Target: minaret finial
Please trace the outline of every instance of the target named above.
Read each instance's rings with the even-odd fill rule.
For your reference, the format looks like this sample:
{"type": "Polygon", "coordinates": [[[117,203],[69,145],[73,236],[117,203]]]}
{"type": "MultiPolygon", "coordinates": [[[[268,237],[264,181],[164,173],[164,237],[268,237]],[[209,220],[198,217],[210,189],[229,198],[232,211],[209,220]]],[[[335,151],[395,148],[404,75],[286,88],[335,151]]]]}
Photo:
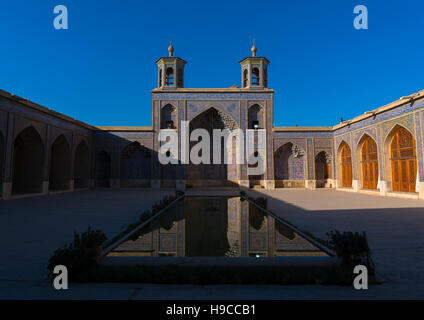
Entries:
{"type": "Polygon", "coordinates": [[[173,57],[174,47],[173,49],[172,42],[172,38],[170,38],[170,46],[168,47],[169,57],[173,57]]]}
{"type": "Polygon", "coordinates": [[[252,55],[252,57],[256,57],[257,47],[256,49],[255,42],[255,38],[253,38],[252,41],[253,44],[251,49],[252,55]]]}

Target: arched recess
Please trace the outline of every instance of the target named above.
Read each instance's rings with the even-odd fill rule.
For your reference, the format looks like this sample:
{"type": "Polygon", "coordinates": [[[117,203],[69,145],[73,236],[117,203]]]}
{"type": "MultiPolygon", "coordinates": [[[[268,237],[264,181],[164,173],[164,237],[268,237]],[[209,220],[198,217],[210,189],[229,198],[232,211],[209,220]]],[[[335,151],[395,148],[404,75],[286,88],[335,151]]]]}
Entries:
{"type": "MultiPolygon", "coordinates": [[[[227,129],[231,131],[238,129],[237,123],[226,113],[213,107],[211,107],[199,114],[190,121],[189,130],[191,135],[195,129],[205,129],[209,134],[210,139],[209,146],[210,154],[209,160],[210,164],[195,164],[190,160],[190,164],[186,166],[186,179],[188,185],[197,186],[234,186],[234,180],[238,180],[238,165],[234,162],[225,164],[225,157],[227,156],[234,160],[236,152],[236,145],[234,142],[231,149],[227,149],[224,143],[224,138],[221,139],[221,155],[220,164],[213,164],[214,149],[213,142],[213,130],[218,129],[222,130],[227,129]]],[[[200,143],[196,141],[190,141],[189,147],[190,153],[194,146],[200,143]]]]}
{"type": "Polygon", "coordinates": [[[44,145],[42,139],[36,129],[32,125],[22,131],[15,139],[14,146],[12,172],[12,194],[27,193],[35,193],[42,192],[44,169],[44,145]]]}
{"type": "Polygon", "coordinates": [[[391,179],[392,190],[402,192],[416,192],[417,168],[416,143],[413,135],[409,130],[402,126],[396,125],[391,131],[387,137],[385,143],[386,177],[390,177],[391,179]]]}
{"type": "Polygon", "coordinates": [[[165,85],[168,86],[173,86],[174,84],[174,71],[172,67],[168,67],[166,70],[165,77],[165,85]]]}
{"type": "Polygon", "coordinates": [[[177,109],[173,106],[170,104],[165,105],[161,110],[161,129],[175,129],[177,124],[177,109]]]}
{"type": "Polygon", "coordinates": [[[151,152],[145,147],[140,145],[140,143],[135,141],[126,146],[121,153],[121,159],[120,163],[121,167],[120,171],[121,187],[137,187],[148,186],[150,185],[151,169],[151,152]]]}
{"type": "Polygon", "coordinates": [[[102,150],[96,154],[95,165],[95,186],[98,187],[110,187],[111,169],[111,160],[110,156],[106,151],[102,150]]]}
{"type": "Polygon", "coordinates": [[[74,188],[85,188],[89,187],[90,167],[90,154],[88,145],[85,141],[81,141],[77,147],[75,152],[74,169],[74,188]]]}
{"type": "Polygon", "coordinates": [[[253,104],[248,110],[248,128],[251,129],[264,129],[264,111],[262,107],[257,104],[253,104]]]}
{"type": "Polygon", "coordinates": [[[50,164],[49,187],[50,190],[64,190],[69,189],[70,185],[71,159],[71,150],[69,145],[64,135],[63,134],[57,137],[51,148],[50,164]]]}
{"type": "Polygon", "coordinates": [[[376,142],[368,134],[364,134],[360,140],[358,144],[357,151],[357,168],[360,168],[361,172],[362,182],[362,189],[377,189],[379,169],[378,166],[378,150],[376,142]]]}
{"type": "Polygon", "coordinates": [[[351,150],[348,144],[344,141],[340,144],[339,148],[339,152],[340,170],[340,178],[341,186],[344,187],[348,187],[348,188],[352,187],[352,182],[353,178],[352,171],[352,159],[351,150]]]}
{"type": "Polygon", "coordinates": [[[256,67],[252,69],[252,80],[251,85],[254,86],[259,86],[260,84],[260,80],[259,69],[256,67]]]}
{"type": "Polygon", "coordinates": [[[5,153],[5,140],[3,135],[1,131],[0,132],[0,199],[2,194],[3,178],[4,167],[5,153]]]}
{"type": "Polygon", "coordinates": [[[243,88],[249,87],[248,86],[248,70],[246,69],[244,69],[243,74],[243,88]]]}
{"type": "Polygon", "coordinates": [[[331,177],[331,155],[325,151],[321,151],[316,155],[315,160],[315,173],[316,185],[319,189],[320,188],[326,187],[328,183],[328,179],[332,178],[331,177]]]}
{"type": "Polygon", "coordinates": [[[278,148],[274,154],[274,175],[275,183],[276,187],[304,187],[305,171],[305,162],[304,151],[301,147],[296,144],[289,142],[278,148]]]}

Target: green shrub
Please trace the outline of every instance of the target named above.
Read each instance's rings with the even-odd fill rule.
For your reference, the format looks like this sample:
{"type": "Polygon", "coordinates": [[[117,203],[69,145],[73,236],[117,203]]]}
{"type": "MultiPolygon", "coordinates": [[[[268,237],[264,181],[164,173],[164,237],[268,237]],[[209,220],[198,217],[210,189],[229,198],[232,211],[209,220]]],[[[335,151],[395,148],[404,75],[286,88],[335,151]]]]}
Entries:
{"type": "Polygon", "coordinates": [[[331,240],[331,244],[332,244],[337,255],[342,261],[343,265],[350,268],[359,264],[364,265],[367,267],[370,274],[375,274],[375,267],[371,257],[371,250],[370,250],[365,232],[360,233],[358,232],[342,232],[335,230],[327,233],[331,240]]]}
{"type": "Polygon", "coordinates": [[[147,210],[143,212],[140,216],[139,221],[144,222],[148,220],[151,216],[150,210],[147,210]]]}
{"type": "Polygon", "coordinates": [[[97,268],[97,264],[96,260],[89,257],[83,252],[82,248],[75,247],[71,244],[62,248],[56,249],[53,254],[49,259],[47,269],[52,273],[55,267],[59,265],[63,265],[67,267],[69,280],[72,281],[85,281],[93,277],[95,273],[97,268]]]}
{"type": "Polygon", "coordinates": [[[88,227],[88,230],[81,235],[81,245],[84,247],[90,248],[102,245],[107,239],[103,231],[99,230],[92,230],[91,227],[88,227]]]}

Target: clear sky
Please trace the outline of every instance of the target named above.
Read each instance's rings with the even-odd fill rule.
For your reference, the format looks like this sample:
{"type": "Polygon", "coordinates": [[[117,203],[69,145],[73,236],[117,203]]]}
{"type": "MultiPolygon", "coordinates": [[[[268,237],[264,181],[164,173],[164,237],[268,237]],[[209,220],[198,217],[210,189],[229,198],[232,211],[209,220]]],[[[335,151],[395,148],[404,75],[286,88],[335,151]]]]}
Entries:
{"type": "Polygon", "coordinates": [[[338,124],[341,116],[346,120],[424,88],[424,61],[423,22],[424,0],[364,0],[220,1],[188,1],[84,0],[0,0],[0,88],[93,125],[151,126],[151,91],[157,84],[156,58],[167,55],[169,37],[173,38],[175,55],[187,61],[185,73],[185,88],[218,88],[241,85],[239,60],[250,55],[251,39],[255,38],[259,56],[265,56],[270,60],[268,85],[275,90],[274,109],[274,125],[279,126],[324,126],[338,124]],[[367,6],[369,13],[369,30],[355,30],[353,7],[361,4],[367,6]],[[53,7],[63,4],[68,8],[69,30],[55,30],[53,7]]]}

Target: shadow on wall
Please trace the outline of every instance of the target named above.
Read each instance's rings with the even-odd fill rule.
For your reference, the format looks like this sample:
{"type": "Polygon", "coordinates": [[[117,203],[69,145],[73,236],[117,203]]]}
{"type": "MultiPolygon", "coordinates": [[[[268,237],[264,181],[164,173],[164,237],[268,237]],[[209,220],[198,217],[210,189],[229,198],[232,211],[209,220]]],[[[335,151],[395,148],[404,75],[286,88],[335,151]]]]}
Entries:
{"type": "MultiPolygon", "coordinates": [[[[40,193],[44,191],[42,186],[47,175],[49,183],[49,190],[53,191],[58,190],[68,190],[72,189],[72,180],[76,183],[75,188],[86,188],[89,186],[90,170],[90,157],[88,145],[84,140],[79,143],[74,154],[72,153],[69,141],[63,134],[59,135],[53,142],[47,153],[46,152],[44,143],[39,133],[33,126],[29,126],[18,134],[14,141],[11,170],[12,182],[12,194],[16,195],[30,193],[40,193]],[[45,170],[48,170],[48,175],[45,174],[45,170]],[[72,177],[72,169],[74,173],[72,177]]],[[[0,148],[3,161],[5,152],[4,143],[0,143],[0,148]]]]}
{"type": "MultiPolygon", "coordinates": [[[[221,187],[225,186],[230,187],[238,187],[238,184],[231,181],[232,178],[237,181],[237,171],[238,169],[236,164],[207,165],[183,164],[178,159],[177,164],[163,165],[159,163],[157,152],[144,145],[151,142],[151,138],[145,139],[138,139],[137,141],[129,140],[107,132],[101,131],[95,133],[95,146],[93,166],[94,187],[151,187],[152,179],[160,183],[155,187],[170,188],[177,188],[177,180],[186,180],[186,187],[221,187]]],[[[189,129],[194,131],[196,122],[189,129]]],[[[235,160],[235,155],[233,152],[233,157],[235,160]]],[[[210,155],[213,156],[213,150],[210,155]]]]}
{"type": "Polygon", "coordinates": [[[275,188],[292,188],[294,187],[299,188],[305,188],[305,161],[304,150],[298,146],[290,142],[288,142],[277,149],[274,154],[274,170],[275,188]]]}

